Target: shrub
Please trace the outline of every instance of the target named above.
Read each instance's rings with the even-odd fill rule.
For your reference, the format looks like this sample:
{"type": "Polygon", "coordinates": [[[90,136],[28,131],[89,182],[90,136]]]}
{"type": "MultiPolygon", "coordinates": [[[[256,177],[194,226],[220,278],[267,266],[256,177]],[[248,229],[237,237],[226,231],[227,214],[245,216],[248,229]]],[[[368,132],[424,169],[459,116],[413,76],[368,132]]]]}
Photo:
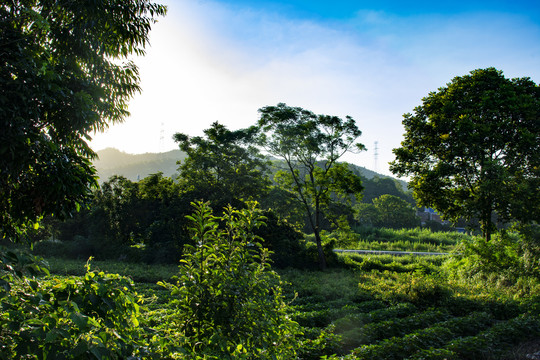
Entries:
{"type": "Polygon", "coordinates": [[[359,288],[363,291],[374,295],[376,298],[394,303],[405,302],[410,302],[416,305],[423,306],[429,306],[440,305],[446,302],[451,296],[452,292],[445,280],[436,274],[426,275],[421,271],[417,271],[410,273],[390,273],[385,271],[386,278],[381,282],[379,278],[375,283],[369,276],[363,276],[367,281],[359,283],[359,288]]]}
{"type": "Polygon", "coordinates": [[[501,232],[492,237],[491,241],[487,241],[483,238],[476,237],[461,243],[458,250],[460,254],[453,257],[445,263],[444,267],[450,278],[459,280],[468,281],[472,278],[489,282],[501,288],[505,288],[517,284],[516,293],[527,293],[539,283],[533,279],[540,281],[540,242],[533,234],[532,228],[524,228],[523,233],[501,232]],[[524,292],[520,287],[528,287],[524,292]]]}
{"type": "Polygon", "coordinates": [[[123,359],[134,355],[141,356],[149,355],[150,349],[147,342],[142,340],[142,331],[139,325],[140,318],[138,297],[132,289],[131,281],[118,275],[111,275],[90,270],[88,265],[86,275],[79,277],[54,278],[50,280],[39,280],[33,277],[41,271],[47,272],[40,260],[27,255],[10,252],[3,252],[0,257],[0,338],[0,358],[59,359],[79,359],[96,358],[123,359]]]}
{"type": "Polygon", "coordinates": [[[280,278],[270,267],[268,261],[269,251],[261,246],[261,239],[254,235],[254,230],[264,224],[255,203],[249,203],[247,209],[235,210],[228,206],[221,217],[214,217],[208,204],[199,202],[195,206],[195,213],[187,218],[191,221],[190,229],[195,246],[186,245],[186,256],[180,261],[179,272],[176,284],[160,283],[171,291],[172,303],[176,308],[173,323],[166,326],[177,330],[185,342],[181,344],[182,352],[208,359],[288,359],[295,357],[295,337],[299,331],[298,325],[287,317],[287,306],[283,299],[280,278]]]}

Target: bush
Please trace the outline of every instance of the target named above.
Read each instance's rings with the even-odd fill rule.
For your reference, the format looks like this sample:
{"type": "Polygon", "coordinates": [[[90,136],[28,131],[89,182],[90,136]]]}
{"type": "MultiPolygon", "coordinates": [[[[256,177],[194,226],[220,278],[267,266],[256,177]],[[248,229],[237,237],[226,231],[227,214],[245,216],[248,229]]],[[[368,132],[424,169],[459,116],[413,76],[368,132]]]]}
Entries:
{"type": "Polygon", "coordinates": [[[487,281],[501,288],[513,287],[516,294],[525,296],[537,291],[540,275],[540,243],[533,233],[534,231],[530,229],[521,234],[514,232],[505,232],[499,233],[492,237],[490,242],[481,237],[476,237],[462,242],[458,248],[459,254],[454,256],[444,264],[444,268],[450,278],[469,282],[471,278],[482,281],[487,281]]]}
{"type": "Polygon", "coordinates": [[[285,220],[279,218],[273,210],[265,210],[264,213],[266,226],[254,229],[255,233],[263,239],[262,245],[271,251],[271,258],[273,266],[279,268],[293,267],[300,268],[305,266],[309,266],[310,260],[306,259],[306,243],[303,238],[303,234],[298,231],[290,224],[285,220]]]}
{"type": "Polygon", "coordinates": [[[179,333],[184,342],[180,344],[182,352],[206,359],[289,359],[295,357],[295,338],[299,331],[298,325],[287,317],[287,306],[282,295],[281,283],[278,275],[270,269],[268,261],[269,251],[261,246],[261,239],[254,235],[254,230],[265,223],[254,203],[250,203],[246,209],[236,211],[229,206],[221,217],[214,217],[208,204],[199,202],[195,205],[195,213],[188,217],[191,222],[190,230],[196,246],[186,245],[186,256],[180,261],[179,272],[176,284],[160,283],[170,290],[174,299],[171,304],[176,308],[173,323],[166,324],[168,329],[173,329],[179,333]]]}
{"type": "Polygon", "coordinates": [[[444,279],[435,274],[427,275],[420,271],[416,271],[412,273],[383,273],[388,275],[382,282],[378,278],[376,282],[371,281],[370,276],[365,276],[366,281],[358,283],[361,290],[372,294],[378,299],[394,303],[409,302],[424,307],[441,305],[447,302],[452,295],[452,292],[444,279]]]}
{"type": "Polygon", "coordinates": [[[32,276],[42,272],[48,272],[39,259],[30,256],[9,251],[0,253],[0,358],[5,359],[26,358],[81,359],[96,358],[123,359],[132,356],[146,356],[151,351],[148,342],[142,340],[142,331],[139,325],[140,318],[138,297],[132,289],[132,282],[128,279],[120,276],[91,271],[88,265],[86,274],[82,277],[54,278],[50,280],[39,280],[32,276]]]}

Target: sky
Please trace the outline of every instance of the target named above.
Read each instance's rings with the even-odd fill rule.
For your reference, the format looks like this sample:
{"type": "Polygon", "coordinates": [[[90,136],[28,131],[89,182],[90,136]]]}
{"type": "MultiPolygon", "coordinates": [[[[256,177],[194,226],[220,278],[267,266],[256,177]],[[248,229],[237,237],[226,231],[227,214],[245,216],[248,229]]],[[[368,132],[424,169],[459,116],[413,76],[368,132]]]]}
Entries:
{"type": "Polygon", "coordinates": [[[404,132],[402,124],[403,114],[412,112],[425,96],[450,82],[454,77],[465,75],[474,69],[494,67],[502,71],[507,78],[528,77],[540,83],[540,2],[534,1],[398,1],[323,1],[295,0],[291,1],[203,0],[162,0],[168,7],[168,14],[153,26],[145,57],[134,59],[140,70],[142,92],[130,101],[129,110],[131,114],[122,124],[114,124],[104,133],[95,134],[90,146],[97,151],[111,146],[128,153],[163,152],[179,148],[172,138],[177,132],[199,137],[215,120],[234,130],[254,125],[259,117],[257,109],[282,102],[321,114],[353,117],[362,133],[359,141],[369,149],[359,154],[346,155],[343,160],[390,176],[387,163],[394,159],[392,149],[400,146],[404,132]]]}

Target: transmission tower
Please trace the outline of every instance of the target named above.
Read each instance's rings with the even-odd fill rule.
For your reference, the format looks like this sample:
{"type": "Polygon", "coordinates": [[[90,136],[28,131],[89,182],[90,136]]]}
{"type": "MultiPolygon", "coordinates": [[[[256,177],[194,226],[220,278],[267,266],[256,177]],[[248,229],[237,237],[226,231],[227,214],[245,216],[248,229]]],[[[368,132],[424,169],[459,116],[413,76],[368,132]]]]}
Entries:
{"type": "Polygon", "coordinates": [[[164,134],[164,124],[165,123],[161,122],[160,130],[159,143],[159,147],[158,151],[159,153],[163,152],[164,134]]]}
{"type": "Polygon", "coordinates": [[[378,141],[375,141],[374,144],[374,171],[377,172],[378,170],[378,154],[379,156],[378,149],[378,141]]]}

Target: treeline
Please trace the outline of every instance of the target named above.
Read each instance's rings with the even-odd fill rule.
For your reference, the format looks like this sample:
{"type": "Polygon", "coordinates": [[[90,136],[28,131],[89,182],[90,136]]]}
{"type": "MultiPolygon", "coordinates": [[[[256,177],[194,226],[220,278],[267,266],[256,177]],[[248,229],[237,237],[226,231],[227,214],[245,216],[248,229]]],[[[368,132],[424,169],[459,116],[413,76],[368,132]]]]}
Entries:
{"type": "MultiPolygon", "coordinates": [[[[188,215],[193,211],[192,202],[202,199],[210,199],[216,213],[230,202],[241,207],[245,206],[245,201],[235,196],[225,183],[220,186],[203,188],[195,186],[181,177],[174,179],[157,172],[136,182],[117,175],[111,177],[95,190],[88,205],[70,219],[63,221],[50,217],[46,218],[34,239],[55,239],[61,242],[44,241],[36,243],[35,247],[38,252],[59,256],[82,258],[95,257],[105,259],[119,259],[152,263],[173,263],[178,260],[186,243],[192,245],[192,240],[185,230],[188,215]]],[[[305,222],[301,208],[288,194],[276,186],[267,177],[265,186],[252,188],[249,198],[263,204],[266,226],[258,230],[264,241],[264,246],[273,251],[274,265],[283,267],[298,264],[304,267],[316,266],[316,253],[312,243],[304,240],[305,222]]],[[[353,226],[367,225],[364,210],[372,207],[381,210],[380,204],[397,202],[400,206],[386,210],[393,214],[377,214],[370,211],[369,225],[377,225],[403,227],[403,221],[399,220],[400,215],[408,211],[408,215],[417,219],[411,225],[420,225],[413,206],[403,199],[408,197],[394,180],[374,178],[363,182],[370,190],[370,194],[389,191],[402,197],[386,194],[371,201],[368,196],[354,206],[360,212],[354,212],[349,208],[333,209],[347,215],[353,226]],[[392,224],[391,217],[399,219],[392,224]],[[377,187],[382,182],[385,187],[377,187]]],[[[322,229],[331,230],[333,225],[327,219],[322,229]]]]}
{"type": "MultiPolygon", "coordinates": [[[[47,255],[59,255],[82,258],[90,257],[121,259],[151,263],[175,263],[180,257],[185,245],[193,245],[185,229],[187,216],[193,212],[192,202],[209,201],[217,217],[227,205],[242,209],[251,201],[257,201],[266,218],[266,226],[258,230],[264,240],[263,246],[273,251],[274,266],[296,266],[308,267],[317,264],[318,250],[313,242],[304,240],[303,233],[314,233],[312,228],[314,213],[307,210],[299,194],[319,191],[327,187],[325,202],[311,194],[314,202],[307,205],[309,210],[318,207],[320,219],[317,224],[317,231],[366,226],[405,228],[420,226],[411,195],[403,190],[399,182],[390,178],[361,179],[345,164],[337,163],[333,169],[336,174],[323,176],[319,173],[315,174],[319,182],[312,188],[302,189],[288,179],[284,161],[268,160],[255,145],[254,131],[250,129],[232,131],[217,122],[205,131],[205,137],[191,137],[178,133],[175,138],[186,157],[179,164],[179,175],[172,178],[157,172],[136,182],[119,175],[111,177],[95,190],[86,206],[67,220],[62,221],[50,216],[42,222],[41,231],[33,240],[48,238],[61,240],[54,245],[50,241],[36,245],[36,249],[47,255]],[[341,191],[350,184],[357,184],[354,192],[341,191]]],[[[326,257],[332,259],[331,243],[321,247],[326,257]]],[[[302,166],[294,163],[293,173],[303,171],[302,166]]],[[[316,163],[316,169],[328,168],[328,163],[316,163]]]]}

